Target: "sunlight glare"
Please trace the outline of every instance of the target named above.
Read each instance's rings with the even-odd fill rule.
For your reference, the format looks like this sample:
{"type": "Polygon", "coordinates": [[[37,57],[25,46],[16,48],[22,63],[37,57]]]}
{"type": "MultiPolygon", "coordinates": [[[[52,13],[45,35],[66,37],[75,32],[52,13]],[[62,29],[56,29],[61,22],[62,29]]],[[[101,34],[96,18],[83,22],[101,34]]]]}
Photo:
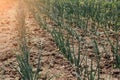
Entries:
{"type": "Polygon", "coordinates": [[[9,9],[12,5],[14,2],[14,0],[0,0],[0,11],[5,11],[9,9]]]}

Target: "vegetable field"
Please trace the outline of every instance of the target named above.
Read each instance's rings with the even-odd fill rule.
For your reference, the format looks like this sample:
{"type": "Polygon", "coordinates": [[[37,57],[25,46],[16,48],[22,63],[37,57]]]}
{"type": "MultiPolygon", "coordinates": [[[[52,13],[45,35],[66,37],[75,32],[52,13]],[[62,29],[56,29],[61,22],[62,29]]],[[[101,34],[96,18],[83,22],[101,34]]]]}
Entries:
{"type": "Polygon", "coordinates": [[[26,1],[35,18],[41,27],[46,30],[51,34],[56,45],[61,54],[74,66],[77,79],[78,80],[100,80],[102,74],[107,74],[111,76],[116,76],[117,78],[119,73],[115,74],[114,70],[119,69],[120,67],[120,1],[116,0],[58,0],[50,0],[52,1],[44,0],[36,0],[33,2],[32,0],[27,2],[27,0],[26,1]]]}
{"type": "Polygon", "coordinates": [[[20,80],[120,80],[120,0],[21,0],[17,6],[16,13],[16,19],[19,27],[17,27],[19,40],[18,45],[16,57],[15,56],[16,61],[14,65],[9,64],[10,68],[15,71],[18,76],[20,80]]]}

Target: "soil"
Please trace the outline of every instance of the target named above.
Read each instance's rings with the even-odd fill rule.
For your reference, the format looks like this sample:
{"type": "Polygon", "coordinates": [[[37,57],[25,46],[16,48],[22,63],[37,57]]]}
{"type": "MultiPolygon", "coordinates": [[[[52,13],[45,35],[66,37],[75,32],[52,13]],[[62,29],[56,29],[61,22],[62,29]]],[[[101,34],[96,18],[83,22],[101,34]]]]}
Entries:
{"type": "MultiPolygon", "coordinates": [[[[75,76],[75,71],[73,67],[70,63],[70,62],[65,59],[60,53],[57,48],[50,34],[46,31],[39,27],[37,23],[29,11],[26,9],[25,16],[25,24],[26,30],[27,44],[30,49],[30,64],[31,64],[33,68],[33,72],[36,69],[38,56],[39,54],[39,48],[41,44],[41,71],[39,75],[39,80],[45,80],[45,75],[47,75],[47,80],[51,77],[53,76],[52,80],[77,80],[75,76]]],[[[19,54],[19,42],[20,34],[18,30],[21,27],[17,20],[20,18],[17,13],[18,8],[19,0],[1,0],[0,3],[0,80],[4,79],[7,80],[20,80],[20,75],[11,67],[13,66],[17,67],[16,57],[15,57],[18,52],[19,54]]],[[[106,55],[104,58],[103,56],[103,60],[101,64],[102,73],[101,73],[103,78],[100,80],[119,80],[120,71],[118,69],[110,70],[113,69],[108,67],[112,66],[108,64],[112,64],[114,63],[110,61],[106,55]],[[110,71],[113,71],[113,75],[116,75],[111,77],[110,76],[112,75],[109,75],[110,71]],[[110,68],[108,69],[106,68],[110,68]],[[117,78],[116,76],[117,74],[117,78]]],[[[88,37],[84,37],[86,38],[84,39],[88,41],[88,43],[90,42],[88,37]]],[[[88,53],[89,57],[91,57],[95,55],[89,54],[88,53]]],[[[87,46],[90,48],[91,48],[91,46],[87,46]]],[[[104,35],[100,36],[103,37],[104,37],[104,35]]],[[[21,12],[22,14],[22,11],[21,12]]],[[[109,48],[108,49],[109,51],[109,48]]]]}
{"type": "Polygon", "coordinates": [[[13,6],[14,4],[15,6],[15,0],[4,0],[0,1],[0,60],[4,59],[4,57],[2,56],[9,54],[8,57],[12,56],[8,53],[10,53],[10,49],[11,49],[13,45],[14,39],[16,36],[16,32],[15,28],[16,30],[15,21],[16,23],[15,19],[14,14],[15,16],[15,10],[13,6]],[[13,1],[12,3],[10,2],[13,1]]]}

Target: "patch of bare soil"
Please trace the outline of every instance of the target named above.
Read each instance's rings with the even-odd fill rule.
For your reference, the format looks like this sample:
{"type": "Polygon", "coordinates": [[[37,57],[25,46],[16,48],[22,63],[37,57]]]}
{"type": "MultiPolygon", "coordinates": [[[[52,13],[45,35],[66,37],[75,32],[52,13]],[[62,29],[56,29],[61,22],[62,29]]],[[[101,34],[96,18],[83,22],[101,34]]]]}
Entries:
{"type": "Polygon", "coordinates": [[[16,23],[15,16],[14,16],[16,13],[15,8],[16,4],[16,0],[1,0],[0,3],[0,61],[8,60],[6,59],[12,57],[12,53],[11,49],[14,48],[13,45],[15,41],[17,31],[16,30],[16,23]]]}

